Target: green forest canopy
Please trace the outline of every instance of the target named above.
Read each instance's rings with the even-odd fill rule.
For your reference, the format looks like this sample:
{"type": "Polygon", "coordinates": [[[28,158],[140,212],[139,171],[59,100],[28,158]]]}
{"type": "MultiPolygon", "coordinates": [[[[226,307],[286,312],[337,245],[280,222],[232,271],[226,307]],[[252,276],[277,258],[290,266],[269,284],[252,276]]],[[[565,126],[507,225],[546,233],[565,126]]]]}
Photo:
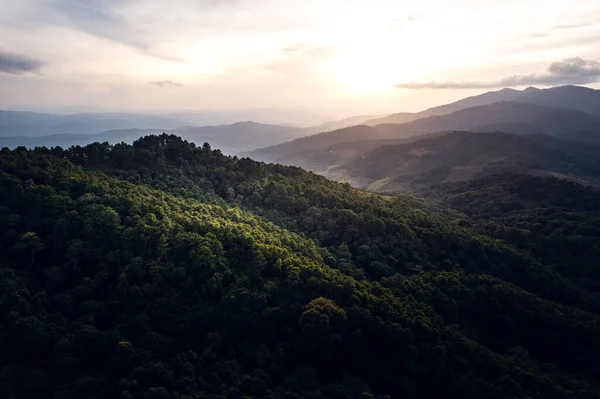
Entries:
{"type": "MultiPolygon", "coordinates": [[[[564,254],[539,252],[540,242],[524,233],[517,241],[493,232],[506,225],[501,208],[482,222],[412,197],[369,194],[298,169],[224,156],[207,144],[200,148],[171,135],[143,137],[132,145],[93,144],[85,147],[0,151],[0,352],[0,397],[242,398],[247,397],[332,398],[465,398],[600,398],[600,299],[596,263],[598,247],[594,229],[573,236],[559,232],[553,237],[568,248],[575,239],[580,268],[569,268],[564,254]]],[[[544,214],[524,230],[532,233],[545,224],[544,214]]],[[[582,218],[593,217],[597,208],[579,211],[582,218]]],[[[445,205],[453,195],[440,194],[437,199],[445,205]]]]}

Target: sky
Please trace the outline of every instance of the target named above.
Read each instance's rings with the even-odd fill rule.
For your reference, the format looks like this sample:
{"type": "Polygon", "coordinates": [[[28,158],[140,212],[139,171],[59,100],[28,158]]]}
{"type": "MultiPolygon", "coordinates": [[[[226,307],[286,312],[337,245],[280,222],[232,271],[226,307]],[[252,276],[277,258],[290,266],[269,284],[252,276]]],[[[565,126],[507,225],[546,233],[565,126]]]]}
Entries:
{"type": "Polygon", "coordinates": [[[295,108],[335,117],[417,111],[496,88],[580,84],[600,88],[600,0],[418,0],[90,0],[4,0],[0,2],[0,109],[87,109],[194,109],[295,108]]]}

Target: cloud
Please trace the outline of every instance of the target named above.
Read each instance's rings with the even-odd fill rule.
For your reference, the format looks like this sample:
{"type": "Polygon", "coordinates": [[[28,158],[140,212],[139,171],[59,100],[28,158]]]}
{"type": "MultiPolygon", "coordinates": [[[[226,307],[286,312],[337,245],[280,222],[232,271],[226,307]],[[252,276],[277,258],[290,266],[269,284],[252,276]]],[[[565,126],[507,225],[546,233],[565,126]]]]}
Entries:
{"type": "Polygon", "coordinates": [[[553,63],[548,67],[548,71],[551,75],[556,76],[585,77],[597,79],[600,77],[600,62],[594,61],[587,61],[577,57],[553,63]]]}
{"type": "Polygon", "coordinates": [[[557,30],[567,30],[580,28],[585,27],[592,25],[593,24],[587,23],[582,23],[578,24],[559,25],[552,27],[552,29],[557,30]]]}
{"type": "Polygon", "coordinates": [[[0,72],[12,74],[21,74],[36,71],[47,64],[42,61],[34,59],[24,55],[8,52],[0,49],[0,72]]]}
{"type": "Polygon", "coordinates": [[[149,83],[160,87],[179,87],[184,86],[180,83],[169,80],[163,80],[161,81],[153,81],[149,83]]]}
{"type": "Polygon", "coordinates": [[[76,0],[53,0],[47,3],[50,7],[63,17],[68,24],[77,29],[93,35],[101,37],[142,50],[147,50],[147,45],[141,41],[134,39],[135,35],[123,17],[114,12],[111,6],[111,1],[95,0],[80,1],[76,0]]]}
{"type": "Polygon", "coordinates": [[[55,14],[55,23],[69,26],[85,33],[127,46],[147,56],[177,63],[184,63],[185,61],[181,59],[153,51],[143,32],[136,30],[132,24],[128,23],[125,17],[115,11],[115,6],[125,3],[117,0],[88,0],[84,1],[74,0],[51,0],[46,3],[55,14]]]}
{"type": "Polygon", "coordinates": [[[466,81],[468,82],[418,82],[400,83],[395,85],[396,88],[413,89],[485,89],[533,85],[551,86],[555,85],[574,84],[587,84],[600,81],[600,62],[591,60],[585,60],[578,57],[551,63],[544,73],[523,75],[512,75],[496,81],[486,82],[466,81]]]}

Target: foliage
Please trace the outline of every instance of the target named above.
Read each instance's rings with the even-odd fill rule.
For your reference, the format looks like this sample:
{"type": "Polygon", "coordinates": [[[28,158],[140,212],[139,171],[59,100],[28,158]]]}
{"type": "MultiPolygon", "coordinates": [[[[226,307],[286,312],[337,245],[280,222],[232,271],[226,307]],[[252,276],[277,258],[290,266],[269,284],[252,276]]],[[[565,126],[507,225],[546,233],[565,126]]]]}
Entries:
{"type": "Polygon", "coordinates": [[[422,193],[468,216],[472,221],[472,227],[481,233],[503,240],[531,253],[539,262],[552,267],[561,273],[596,292],[600,292],[598,260],[600,256],[600,190],[569,181],[550,178],[507,174],[456,184],[439,186],[422,193]]]}
{"type": "Polygon", "coordinates": [[[209,146],[197,147],[174,136],[149,136],[129,145],[95,144],[83,147],[4,151],[0,153],[0,332],[0,397],[240,398],[244,397],[297,398],[424,398],[510,398],[600,398],[598,357],[600,353],[600,301],[596,290],[503,238],[492,237],[450,213],[413,198],[372,195],[297,169],[224,156],[209,146]]]}

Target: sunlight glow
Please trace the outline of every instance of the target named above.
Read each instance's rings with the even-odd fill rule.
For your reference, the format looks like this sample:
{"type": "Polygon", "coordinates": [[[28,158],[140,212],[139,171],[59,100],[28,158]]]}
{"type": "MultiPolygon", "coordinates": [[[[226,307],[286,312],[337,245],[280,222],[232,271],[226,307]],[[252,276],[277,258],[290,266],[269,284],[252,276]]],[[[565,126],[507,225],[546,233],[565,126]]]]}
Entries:
{"type": "Polygon", "coordinates": [[[430,50],[435,43],[440,41],[439,31],[428,27],[419,27],[411,25],[405,28],[403,32],[381,30],[372,32],[369,36],[362,35],[349,42],[341,44],[340,50],[330,66],[329,72],[333,80],[348,94],[381,94],[395,90],[394,85],[401,81],[418,79],[425,74],[430,73],[439,67],[439,57],[450,57],[451,54],[441,51],[434,55],[430,50]]]}
{"type": "Polygon", "coordinates": [[[364,43],[342,50],[329,64],[328,72],[334,82],[340,86],[342,90],[351,95],[383,93],[394,89],[394,84],[400,79],[411,79],[419,73],[410,64],[403,62],[397,54],[389,47],[389,43],[381,42],[378,43],[364,43]]]}

